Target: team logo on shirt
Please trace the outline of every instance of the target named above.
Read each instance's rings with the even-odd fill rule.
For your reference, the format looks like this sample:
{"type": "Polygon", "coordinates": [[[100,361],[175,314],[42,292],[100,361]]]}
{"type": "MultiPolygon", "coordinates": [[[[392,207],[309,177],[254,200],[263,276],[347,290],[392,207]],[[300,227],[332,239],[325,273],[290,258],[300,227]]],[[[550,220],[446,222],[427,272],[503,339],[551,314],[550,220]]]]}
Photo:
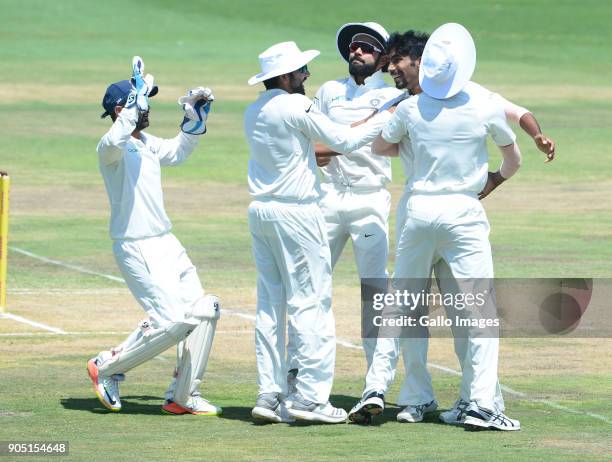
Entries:
{"type": "Polygon", "coordinates": [[[373,108],[377,108],[380,105],[381,101],[381,100],[377,98],[370,100],[370,103],[373,108]]]}
{"type": "Polygon", "coordinates": [[[344,95],[339,95],[330,99],[329,104],[332,104],[336,102],[339,102],[344,99],[344,95]]]}

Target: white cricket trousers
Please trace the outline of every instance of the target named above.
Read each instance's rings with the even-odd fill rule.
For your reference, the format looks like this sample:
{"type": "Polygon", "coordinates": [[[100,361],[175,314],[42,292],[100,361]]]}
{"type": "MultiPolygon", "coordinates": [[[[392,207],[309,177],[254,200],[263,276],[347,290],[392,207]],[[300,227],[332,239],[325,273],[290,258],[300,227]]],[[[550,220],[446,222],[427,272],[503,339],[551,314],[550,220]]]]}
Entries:
{"type": "MultiPolygon", "coordinates": [[[[407,278],[429,278],[433,269],[441,280],[455,278],[493,278],[493,267],[489,236],[490,227],[482,205],[475,195],[459,194],[413,194],[404,197],[406,206],[404,224],[397,246],[394,279],[407,278]]],[[[428,338],[381,339],[377,343],[372,365],[366,377],[366,393],[376,390],[385,392],[393,380],[400,349],[403,353],[406,372],[406,378],[398,401],[400,405],[415,405],[427,403],[434,399],[431,377],[427,369],[428,338]]],[[[479,406],[490,409],[504,409],[497,376],[499,343],[499,338],[454,337],[455,351],[462,369],[460,396],[465,401],[475,401],[479,406]]],[[[416,291],[427,287],[410,287],[416,291]]],[[[403,218],[398,211],[398,221],[403,218]]],[[[441,286],[441,291],[445,292],[447,288],[441,286]]]]}
{"type": "Polygon", "coordinates": [[[189,312],[193,304],[205,295],[195,267],[189,258],[184,248],[175,236],[169,232],[159,236],[135,240],[116,240],[113,244],[113,252],[118,266],[129,288],[133,295],[146,312],[153,327],[158,328],[168,324],[186,322],[196,324],[200,322],[187,319],[185,314],[189,312]]]}
{"type": "MultiPolygon", "coordinates": [[[[327,183],[323,183],[322,188],[323,194],[320,200],[320,206],[325,220],[331,255],[332,268],[335,266],[349,238],[352,240],[355,260],[360,279],[375,278],[385,281],[388,276],[387,267],[389,243],[388,226],[391,200],[389,191],[383,187],[377,188],[359,188],[327,183]]],[[[368,369],[370,365],[377,339],[365,337],[362,341],[368,369]]],[[[355,308],[361,310],[360,304],[355,308]]]]}
{"type": "Polygon", "coordinates": [[[317,203],[300,204],[258,200],[251,203],[248,210],[249,226],[253,241],[253,253],[258,273],[256,329],[255,337],[259,393],[287,393],[286,320],[289,325],[289,342],[292,346],[291,365],[298,369],[297,390],[307,400],[319,403],[327,403],[333,383],[336,343],[334,318],[331,306],[331,270],[330,255],[323,217],[317,203]]]}

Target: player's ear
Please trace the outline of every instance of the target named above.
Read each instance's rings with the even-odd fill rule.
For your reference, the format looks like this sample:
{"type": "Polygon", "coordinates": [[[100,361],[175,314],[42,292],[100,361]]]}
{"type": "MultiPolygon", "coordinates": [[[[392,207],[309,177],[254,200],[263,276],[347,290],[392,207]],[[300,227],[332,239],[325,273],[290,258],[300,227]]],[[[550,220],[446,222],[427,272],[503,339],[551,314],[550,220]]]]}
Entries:
{"type": "Polygon", "coordinates": [[[123,108],[123,106],[115,106],[114,109],[115,116],[118,116],[119,115],[123,108]]]}
{"type": "Polygon", "coordinates": [[[378,61],[377,70],[381,70],[381,68],[383,72],[388,72],[388,65],[390,60],[388,54],[384,54],[382,55],[381,55],[378,61]]]}

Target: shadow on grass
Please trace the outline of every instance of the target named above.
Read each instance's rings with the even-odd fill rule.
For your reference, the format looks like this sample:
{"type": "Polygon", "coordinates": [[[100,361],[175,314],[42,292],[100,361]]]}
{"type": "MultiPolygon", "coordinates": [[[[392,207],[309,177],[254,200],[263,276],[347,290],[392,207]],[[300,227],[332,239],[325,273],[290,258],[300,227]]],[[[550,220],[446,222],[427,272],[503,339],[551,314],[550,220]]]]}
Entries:
{"type": "MultiPolygon", "coordinates": [[[[121,414],[161,414],[161,407],[163,403],[163,398],[156,396],[147,396],[129,395],[121,398],[122,405],[121,414]],[[154,401],[156,404],[145,404],[138,401],[154,401]]],[[[68,410],[79,411],[84,411],[99,414],[114,413],[103,406],[97,398],[63,398],[60,402],[63,407],[68,410]]]]}
{"type": "MultiPolygon", "coordinates": [[[[252,419],[251,413],[252,407],[237,406],[233,407],[227,406],[223,406],[223,414],[219,418],[231,420],[235,420],[247,422],[257,426],[273,425],[275,423],[252,419]]],[[[389,422],[396,422],[397,413],[402,409],[392,403],[388,403],[385,412],[381,415],[375,417],[368,426],[379,426],[389,422]]],[[[358,399],[352,396],[342,395],[331,395],[330,402],[336,407],[344,408],[348,412],[357,403],[358,399]]],[[[440,410],[426,415],[423,421],[424,424],[443,424],[438,418],[440,410]]],[[[315,422],[298,421],[289,425],[297,427],[324,424],[315,422]]],[[[253,400],[253,406],[255,401],[255,396],[253,400]]],[[[350,425],[359,425],[351,423],[350,425]]]]}

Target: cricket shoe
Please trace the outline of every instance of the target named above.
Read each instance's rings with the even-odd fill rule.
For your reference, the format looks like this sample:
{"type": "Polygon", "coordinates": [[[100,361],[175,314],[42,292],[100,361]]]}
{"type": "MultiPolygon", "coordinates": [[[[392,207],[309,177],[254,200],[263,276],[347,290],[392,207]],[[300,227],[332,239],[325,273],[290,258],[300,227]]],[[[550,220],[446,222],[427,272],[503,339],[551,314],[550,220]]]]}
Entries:
{"type": "Polygon", "coordinates": [[[287,404],[288,412],[294,419],[304,421],[326,423],[334,424],[347,422],[347,412],[343,409],[333,407],[329,401],[325,403],[316,403],[305,399],[298,393],[290,397],[287,404]]]}
{"type": "Polygon", "coordinates": [[[434,411],[438,408],[438,404],[434,399],[428,403],[423,404],[419,405],[410,405],[406,406],[403,410],[398,413],[397,418],[398,422],[410,423],[414,423],[421,422],[426,414],[434,411]]]}
{"type": "Polygon", "coordinates": [[[117,374],[107,377],[99,376],[99,367],[104,361],[113,355],[109,350],[101,353],[95,358],[91,359],[87,362],[87,369],[89,377],[92,381],[95,393],[102,405],[114,412],[119,412],[122,407],[120,399],[118,382],[125,379],[124,374],[117,374]]]}
{"type": "Polygon", "coordinates": [[[296,421],[288,412],[286,405],[280,398],[278,393],[262,393],[258,396],[255,407],[252,410],[251,414],[254,419],[259,420],[276,423],[291,423],[296,421]]]}
{"type": "Polygon", "coordinates": [[[222,414],[222,408],[214,405],[207,400],[198,395],[193,395],[188,398],[187,403],[183,406],[171,400],[166,400],[162,408],[162,413],[173,415],[181,415],[188,414],[208,416],[216,416],[222,414]]]}
{"type": "Polygon", "coordinates": [[[374,391],[363,398],[352,408],[348,415],[349,420],[354,423],[361,424],[370,424],[374,416],[382,414],[384,410],[384,394],[374,391]]]}
{"type": "Polygon", "coordinates": [[[439,416],[439,420],[446,424],[455,425],[464,425],[465,418],[467,409],[470,403],[459,398],[455,403],[452,408],[446,411],[442,412],[439,416]]]}
{"type": "Polygon", "coordinates": [[[467,409],[464,425],[468,429],[473,430],[492,429],[504,431],[516,431],[520,430],[520,422],[517,420],[511,419],[502,412],[497,410],[493,411],[478,406],[472,402],[467,409]]]}

